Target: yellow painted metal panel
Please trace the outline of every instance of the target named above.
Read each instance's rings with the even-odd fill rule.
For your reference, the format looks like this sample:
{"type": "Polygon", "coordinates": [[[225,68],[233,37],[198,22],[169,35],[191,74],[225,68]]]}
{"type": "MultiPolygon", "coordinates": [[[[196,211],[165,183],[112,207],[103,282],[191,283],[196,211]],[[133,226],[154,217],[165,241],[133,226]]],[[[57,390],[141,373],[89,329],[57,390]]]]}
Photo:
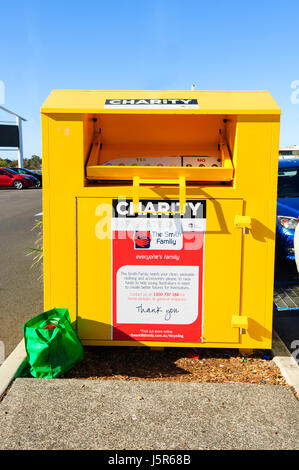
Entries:
{"type": "Polygon", "coordinates": [[[78,285],[77,289],[78,301],[78,333],[82,339],[90,339],[111,340],[111,334],[111,222],[112,208],[111,199],[99,198],[79,198],[77,204],[77,226],[78,248],[77,258],[78,268],[78,285]]]}
{"type": "Polygon", "coordinates": [[[237,125],[235,148],[237,164],[236,171],[236,183],[242,187],[245,197],[245,211],[243,215],[251,216],[251,223],[252,227],[249,234],[243,237],[243,257],[241,295],[241,315],[248,316],[248,333],[245,335],[253,348],[258,346],[261,342],[267,347],[271,347],[273,299],[275,234],[276,224],[276,203],[278,160],[277,152],[279,131],[276,123],[240,119],[237,125]],[[254,150],[248,143],[252,140],[256,143],[254,150]],[[254,162],[251,156],[254,151],[254,162]],[[237,156],[242,154],[243,158],[238,158],[237,156]]]}
{"type": "Polygon", "coordinates": [[[50,250],[51,245],[50,240],[51,233],[50,220],[50,192],[49,179],[50,175],[49,168],[49,119],[45,116],[41,115],[42,129],[42,154],[43,158],[42,162],[43,168],[43,239],[43,264],[44,286],[44,306],[51,305],[51,280],[50,250]]]}
{"type": "Polygon", "coordinates": [[[171,114],[175,113],[180,114],[236,114],[240,115],[255,114],[280,114],[280,110],[275,101],[267,91],[188,91],[184,90],[170,91],[110,90],[93,91],[73,90],[54,90],[46,100],[41,109],[42,113],[96,113],[100,112],[109,114],[113,112],[119,114],[128,113],[128,109],[104,109],[106,99],[157,99],[165,98],[169,99],[186,98],[198,99],[199,105],[199,109],[129,109],[130,114],[171,114]]]}
{"type": "Polygon", "coordinates": [[[220,342],[224,340],[228,343],[238,342],[239,338],[239,331],[233,328],[231,324],[232,315],[239,315],[240,301],[241,251],[242,231],[234,227],[234,220],[236,215],[242,213],[243,209],[243,200],[221,200],[208,200],[207,207],[207,230],[205,238],[204,303],[204,315],[203,336],[204,342],[220,342]]]}
{"type": "Polygon", "coordinates": [[[43,190],[44,258],[45,268],[44,272],[45,286],[44,306],[46,310],[55,307],[65,307],[69,309],[72,321],[76,319],[76,203],[75,195],[77,186],[84,181],[82,172],[83,158],[82,152],[83,146],[82,120],[81,116],[63,116],[53,116],[43,123],[43,132],[49,136],[44,141],[48,143],[43,156],[43,190]]]}

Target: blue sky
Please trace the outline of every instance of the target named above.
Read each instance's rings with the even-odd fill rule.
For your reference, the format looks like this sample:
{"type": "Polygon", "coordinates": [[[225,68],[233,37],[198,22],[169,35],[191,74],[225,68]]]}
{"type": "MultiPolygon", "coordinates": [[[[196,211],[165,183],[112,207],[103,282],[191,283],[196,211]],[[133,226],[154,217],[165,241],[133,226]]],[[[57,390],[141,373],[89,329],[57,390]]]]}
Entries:
{"type": "MultiPolygon", "coordinates": [[[[41,153],[40,107],[52,89],[190,89],[193,82],[198,90],[269,90],[282,109],[281,134],[281,145],[299,144],[299,104],[291,103],[292,83],[296,81],[299,90],[299,46],[298,1],[253,0],[249,2],[236,1],[164,0],[138,1],[64,0],[57,1],[17,0],[13,2],[1,2],[0,49],[1,53],[0,78],[5,84],[5,106],[26,117],[28,121],[23,126],[25,157],[41,153]]],[[[0,155],[15,158],[16,153],[3,151],[0,155]]],[[[7,120],[7,116],[0,112],[0,120],[7,120]]]]}

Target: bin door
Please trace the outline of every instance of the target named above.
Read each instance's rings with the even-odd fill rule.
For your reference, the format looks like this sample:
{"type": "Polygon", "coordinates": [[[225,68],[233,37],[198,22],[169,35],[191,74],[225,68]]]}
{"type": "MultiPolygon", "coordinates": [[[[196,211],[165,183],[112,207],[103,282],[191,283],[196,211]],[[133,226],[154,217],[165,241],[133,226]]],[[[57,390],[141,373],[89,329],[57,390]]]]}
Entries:
{"type": "Polygon", "coordinates": [[[240,293],[241,271],[242,243],[242,229],[234,227],[235,215],[243,215],[243,200],[229,199],[208,199],[207,203],[206,222],[207,226],[205,236],[204,259],[204,284],[203,317],[203,342],[216,343],[222,342],[229,343],[239,342],[239,329],[231,327],[232,316],[240,314],[240,293]]]}
{"type": "MultiPolygon", "coordinates": [[[[221,343],[228,348],[230,343],[239,343],[239,328],[232,328],[232,315],[239,315],[240,303],[240,282],[242,229],[236,228],[234,224],[235,216],[243,214],[243,201],[235,199],[206,199],[203,204],[206,208],[204,217],[206,223],[197,227],[204,227],[201,236],[203,240],[203,251],[196,249],[187,253],[177,252],[168,245],[156,256],[163,261],[147,261],[152,253],[156,253],[156,248],[152,251],[154,242],[149,250],[144,245],[133,253],[132,240],[128,244],[128,250],[122,249],[123,245],[115,245],[111,237],[111,223],[113,198],[77,198],[77,273],[78,277],[77,296],[78,333],[82,340],[97,340],[101,341],[122,340],[132,340],[133,320],[127,314],[128,309],[126,296],[122,294],[125,286],[114,277],[115,267],[126,265],[127,271],[137,267],[132,265],[131,256],[138,256],[138,268],[141,284],[152,275],[149,281],[164,280],[166,273],[172,273],[172,282],[177,282],[180,276],[184,283],[188,279],[197,279],[197,284],[188,283],[188,290],[168,292],[171,296],[176,295],[187,302],[181,302],[176,339],[159,339],[165,342],[208,343],[212,346],[221,343]],[[113,315],[118,315],[118,323],[122,323],[118,337],[111,325],[115,324],[113,315]],[[176,253],[183,262],[178,262],[174,260],[176,253]],[[186,330],[185,340],[179,339],[186,330]],[[115,300],[113,308],[113,284],[115,300]],[[148,267],[153,264],[153,269],[148,267]],[[195,309],[199,312],[196,316],[195,309]]],[[[150,331],[157,329],[154,325],[147,334],[147,341],[158,341],[158,334],[154,339],[150,339],[150,331]]],[[[165,288],[161,288],[155,295],[165,294],[165,288]]],[[[151,318],[146,323],[155,323],[155,319],[151,318]]],[[[135,332],[139,331],[140,326],[136,325],[135,332]]],[[[166,302],[159,303],[167,308],[166,302]]],[[[183,244],[179,249],[185,251],[183,244]]]]}

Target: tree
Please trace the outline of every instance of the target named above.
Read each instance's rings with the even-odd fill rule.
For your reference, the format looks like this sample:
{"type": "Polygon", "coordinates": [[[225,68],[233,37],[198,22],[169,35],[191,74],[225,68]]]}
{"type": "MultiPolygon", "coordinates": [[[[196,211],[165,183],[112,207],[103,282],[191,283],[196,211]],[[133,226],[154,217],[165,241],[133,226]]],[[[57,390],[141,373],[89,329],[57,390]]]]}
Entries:
{"type": "Polygon", "coordinates": [[[25,168],[34,170],[35,169],[41,169],[42,160],[39,156],[35,155],[31,155],[33,156],[29,159],[24,159],[24,166],[25,168]]]}
{"type": "MultiPolygon", "coordinates": [[[[40,170],[42,165],[42,158],[37,155],[31,155],[33,156],[27,159],[24,159],[24,168],[30,169],[33,170],[40,170]]],[[[11,160],[7,158],[6,159],[2,158],[0,158],[0,167],[18,167],[18,161],[16,160],[11,160]]]]}
{"type": "Polygon", "coordinates": [[[18,166],[14,164],[18,162],[15,160],[11,161],[10,159],[6,158],[7,159],[0,158],[0,167],[3,167],[18,166]]]}

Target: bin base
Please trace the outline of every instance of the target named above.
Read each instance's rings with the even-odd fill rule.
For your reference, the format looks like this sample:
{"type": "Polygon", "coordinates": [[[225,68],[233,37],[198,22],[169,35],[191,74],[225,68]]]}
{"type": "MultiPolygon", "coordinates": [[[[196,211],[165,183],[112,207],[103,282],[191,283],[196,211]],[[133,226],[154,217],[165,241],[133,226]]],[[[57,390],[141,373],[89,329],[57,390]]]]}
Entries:
{"type": "Polygon", "coordinates": [[[253,349],[247,349],[239,348],[239,354],[243,356],[251,356],[253,353],[253,349]]]}

